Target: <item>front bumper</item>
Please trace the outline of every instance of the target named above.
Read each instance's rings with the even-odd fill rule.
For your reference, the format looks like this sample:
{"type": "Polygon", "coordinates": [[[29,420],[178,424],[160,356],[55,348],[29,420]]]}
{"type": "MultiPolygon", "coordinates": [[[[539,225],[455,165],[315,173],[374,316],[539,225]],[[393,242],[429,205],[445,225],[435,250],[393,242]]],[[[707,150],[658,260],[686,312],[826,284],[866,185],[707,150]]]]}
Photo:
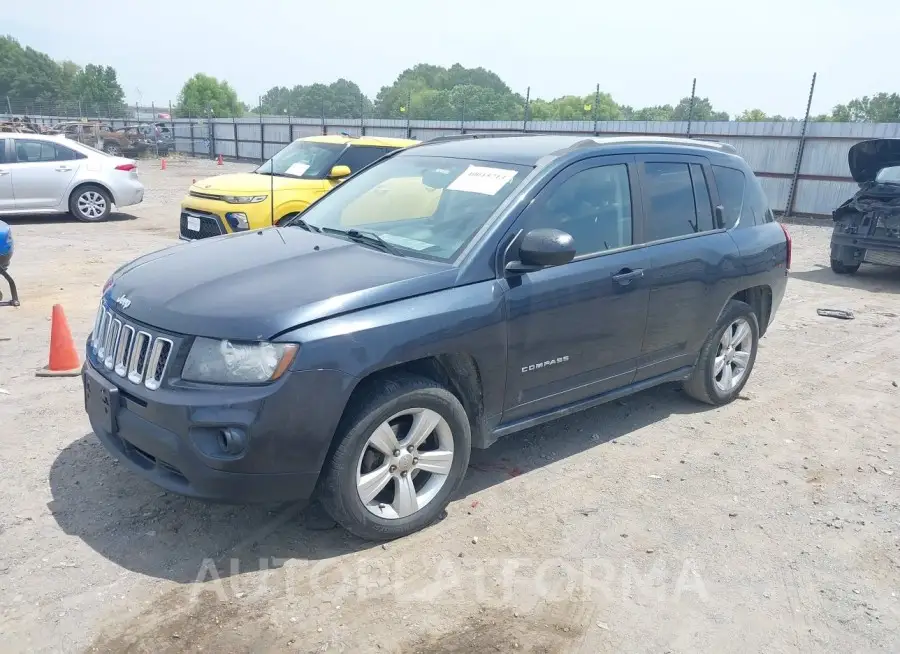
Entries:
{"type": "Polygon", "coordinates": [[[234,232],[226,219],[226,213],[244,213],[247,217],[249,230],[271,227],[271,208],[268,201],[250,204],[232,204],[221,201],[189,196],[181,203],[180,230],[180,239],[185,240],[196,240],[234,232]],[[191,216],[200,219],[200,229],[188,229],[187,220],[191,216]]]}
{"type": "Polygon", "coordinates": [[[85,406],[94,433],[108,450],[134,472],[165,489],[186,496],[231,503],[262,503],[304,500],[311,498],[352,384],[352,378],[335,370],[291,371],[271,385],[250,387],[223,387],[175,382],[151,391],[105,369],[88,346],[83,375],[85,406]],[[246,446],[238,455],[225,453],[219,437],[223,429],[239,430],[245,437],[246,446]]]}

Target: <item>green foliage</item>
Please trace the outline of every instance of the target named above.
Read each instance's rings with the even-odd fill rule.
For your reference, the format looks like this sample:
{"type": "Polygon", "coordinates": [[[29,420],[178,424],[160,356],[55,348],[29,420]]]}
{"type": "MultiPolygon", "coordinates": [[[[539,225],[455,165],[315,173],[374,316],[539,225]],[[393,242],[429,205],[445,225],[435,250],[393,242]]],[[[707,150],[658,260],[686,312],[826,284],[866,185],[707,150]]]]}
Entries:
{"type": "Polygon", "coordinates": [[[252,111],[267,114],[288,114],[293,116],[312,117],[325,116],[331,118],[359,118],[361,110],[366,115],[372,115],[372,103],[355,83],[342,78],[328,85],[318,83],[306,86],[297,85],[289,89],[285,87],[273,87],[261,99],[261,104],[252,111]]]}
{"type": "Polygon", "coordinates": [[[674,107],[671,120],[678,121],[687,121],[691,115],[693,121],[729,121],[729,115],[727,112],[714,110],[711,103],[708,98],[694,97],[693,111],[691,111],[691,99],[689,96],[684,98],[674,107]]]}
{"type": "MultiPolygon", "coordinates": [[[[124,102],[124,93],[117,80],[116,71],[110,66],[104,66],[89,64],[74,75],[71,85],[73,95],[83,103],[112,106],[121,106],[124,102]]],[[[67,66],[72,62],[66,62],[67,66]]]]}
{"type": "Polygon", "coordinates": [[[216,78],[202,73],[198,73],[185,82],[178,97],[176,112],[177,116],[191,116],[238,117],[244,114],[245,108],[239,100],[235,91],[226,81],[220,81],[216,78]]]}
{"type": "Polygon", "coordinates": [[[830,120],[834,122],[860,122],[883,123],[895,123],[900,122],[900,94],[894,93],[889,94],[884,92],[876,94],[871,97],[865,96],[852,100],[846,105],[839,104],[833,108],[830,120]]]}
{"type": "Polygon", "coordinates": [[[59,93],[63,87],[62,67],[48,56],[29,47],[23,48],[12,36],[0,37],[0,96],[12,96],[37,101],[48,101],[59,97],[59,93]]]}

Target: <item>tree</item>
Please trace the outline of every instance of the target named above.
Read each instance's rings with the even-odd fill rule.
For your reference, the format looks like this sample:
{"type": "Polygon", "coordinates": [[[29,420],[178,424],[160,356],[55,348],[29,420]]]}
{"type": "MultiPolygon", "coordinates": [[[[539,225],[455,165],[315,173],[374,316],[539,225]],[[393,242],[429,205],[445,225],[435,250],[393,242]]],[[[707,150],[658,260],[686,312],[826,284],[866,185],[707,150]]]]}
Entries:
{"type": "Polygon", "coordinates": [[[741,122],[764,122],[771,119],[760,109],[749,109],[736,116],[734,120],[741,122]]]}
{"type": "Polygon", "coordinates": [[[226,80],[220,81],[216,78],[202,73],[198,73],[185,82],[178,97],[176,111],[179,116],[203,116],[211,112],[214,117],[243,116],[244,109],[235,92],[226,80]]]}
{"type": "Polygon", "coordinates": [[[62,68],[47,55],[29,47],[23,48],[12,36],[0,37],[0,96],[6,95],[30,101],[48,101],[58,97],[62,87],[62,68]]]}
{"type": "Polygon", "coordinates": [[[269,114],[287,114],[306,117],[324,116],[338,118],[359,118],[361,111],[366,115],[371,115],[372,103],[362,92],[358,85],[342,78],[328,85],[318,83],[306,86],[298,85],[290,89],[286,87],[273,87],[261,99],[261,104],[253,111],[269,114]]]}
{"type": "Polygon", "coordinates": [[[627,120],[644,121],[669,121],[673,120],[674,109],[672,105],[667,104],[665,105],[657,105],[634,110],[630,107],[623,107],[624,118],[627,120]]]}
{"type": "Polygon", "coordinates": [[[728,121],[729,117],[728,113],[714,110],[708,98],[704,98],[694,97],[693,111],[691,113],[691,97],[685,97],[674,107],[671,120],[680,121],[686,121],[690,119],[694,121],[728,121]]]}
{"type": "Polygon", "coordinates": [[[72,84],[72,89],[75,97],[85,105],[120,106],[124,103],[124,93],[117,80],[116,72],[112,67],[88,64],[84,69],[75,74],[72,84]]]}

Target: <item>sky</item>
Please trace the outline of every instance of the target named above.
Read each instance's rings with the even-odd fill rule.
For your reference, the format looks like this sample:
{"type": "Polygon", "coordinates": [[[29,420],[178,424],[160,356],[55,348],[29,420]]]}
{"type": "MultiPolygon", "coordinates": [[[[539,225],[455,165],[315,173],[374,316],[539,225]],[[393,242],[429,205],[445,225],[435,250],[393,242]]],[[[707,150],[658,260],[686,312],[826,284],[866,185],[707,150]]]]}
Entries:
{"type": "Polygon", "coordinates": [[[803,117],[813,72],[818,74],[811,112],[826,113],[836,104],[881,91],[900,92],[900,77],[876,62],[895,62],[900,3],[895,0],[757,0],[753,3],[697,0],[686,3],[654,1],[604,3],[597,0],[570,0],[560,5],[544,0],[456,0],[452,2],[386,3],[358,0],[323,3],[258,0],[153,0],[149,2],[41,0],[38,4],[6,1],[0,30],[55,58],[114,66],[128,101],[163,106],[175,101],[183,82],[199,71],[227,80],[250,106],[270,87],[329,82],[341,77],[355,81],[370,98],[415,63],[481,66],[496,72],[514,90],[547,99],[567,94],[589,95],[598,84],[619,103],[635,107],[671,103],[690,95],[692,79],[697,78],[697,96],[709,98],[715,108],[734,114],[757,107],[770,114],[803,117]]]}

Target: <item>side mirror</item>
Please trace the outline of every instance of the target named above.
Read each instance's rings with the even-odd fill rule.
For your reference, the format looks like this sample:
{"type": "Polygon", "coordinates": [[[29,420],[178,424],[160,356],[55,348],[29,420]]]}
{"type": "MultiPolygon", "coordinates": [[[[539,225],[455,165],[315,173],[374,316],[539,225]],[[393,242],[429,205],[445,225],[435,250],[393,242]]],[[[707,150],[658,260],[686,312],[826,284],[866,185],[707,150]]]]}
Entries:
{"type": "Polygon", "coordinates": [[[507,272],[516,273],[522,273],[565,264],[573,260],[576,253],[573,237],[569,234],[560,230],[547,228],[539,228],[527,232],[522,239],[518,251],[518,260],[509,262],[505,268],[507,272]]]}
{"type": "Polygon", "coordinates": [[[344,165],[337,165],[333,166],[328,176],[329,179],[341,179],[347,177],[351,175],[351,170],[348,166],[344,165]]]}

